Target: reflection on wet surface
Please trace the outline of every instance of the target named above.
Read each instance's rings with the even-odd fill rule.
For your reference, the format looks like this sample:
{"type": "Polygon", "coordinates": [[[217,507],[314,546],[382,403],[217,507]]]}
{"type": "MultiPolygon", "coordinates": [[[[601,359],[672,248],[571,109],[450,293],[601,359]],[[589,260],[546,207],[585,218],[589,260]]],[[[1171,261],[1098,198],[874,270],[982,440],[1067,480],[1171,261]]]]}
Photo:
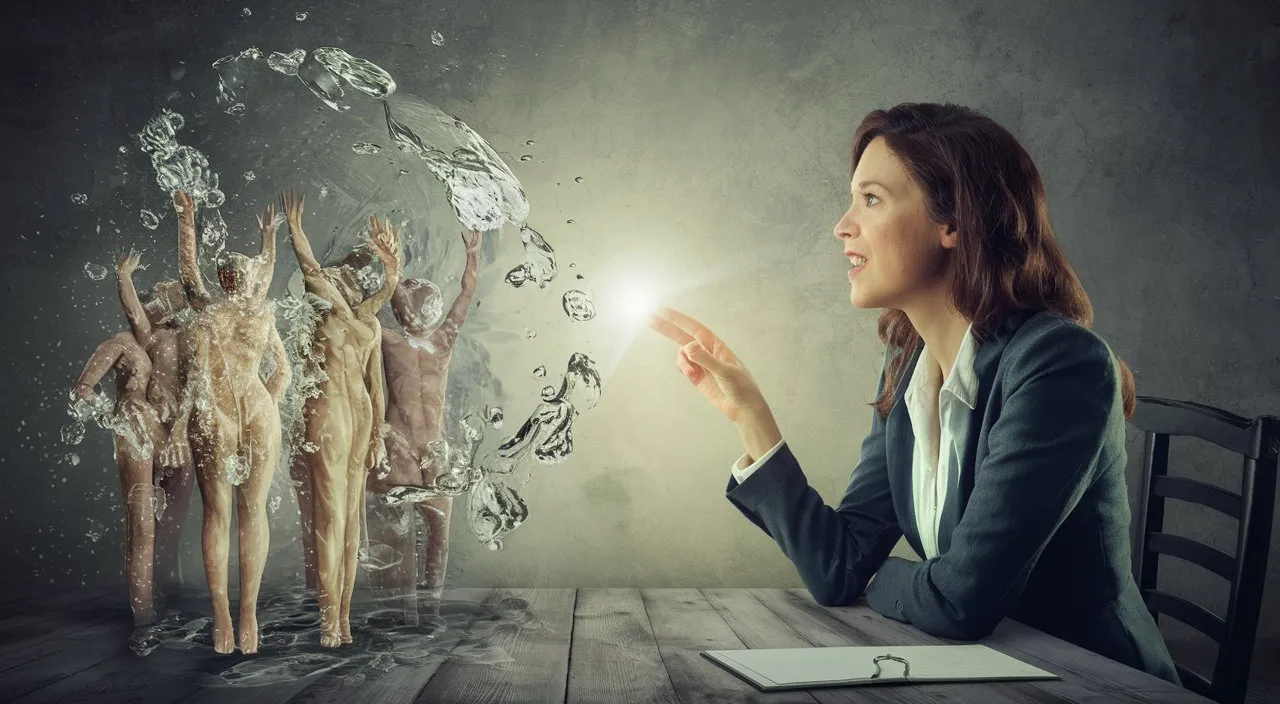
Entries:
{"type": "Polygon", "coordinates": [[[358,588],[351,612],[353,643],[337,649],[321,649],[318,601],[310,590],[300,587],[263,595],[259,601],[260,650],[256,656],[214,655],[212,648],[212,624],[207,614],[207,595],[191,587],[171,595],[157,611],[157,624],[136,630],[128,643],[143,665],[158,672],[185,677],[202,687],[255,687],[287,682],[324,673],[336,677],[342,686],[350,686],[378,678],[396,668],[450,661],[497,666],[514,660],[505,650],[490,643],[495,635],[545,630],[549,626],[531,614],[527,600],[497,592],[485,603],[444,598],[438,601],[419,595],[419,625],[406,625],[400,597],[382,599],[372,596],[365,588],[358,588]]]}

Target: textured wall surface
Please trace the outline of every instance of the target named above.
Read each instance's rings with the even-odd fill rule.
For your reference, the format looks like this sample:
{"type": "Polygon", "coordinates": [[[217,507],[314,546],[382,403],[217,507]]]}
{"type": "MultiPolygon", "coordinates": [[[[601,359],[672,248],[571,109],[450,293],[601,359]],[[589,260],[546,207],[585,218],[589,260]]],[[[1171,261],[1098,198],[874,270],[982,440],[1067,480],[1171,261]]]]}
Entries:
{"type": "MultiPolygon", "coordinates": [[[[1245,415],[1280,413],[1280,245],[1274,212],[1280,175],[1280,106],[1276,95],[1280,14],[1266,3],[1024,2],[752,2],[709,0],[279,3],[262,0],[245,16],[239,3],[26,3],[8,46],[3,195],[7,220],[0,259],[4,347],[0,580],[18,585],[120,581],[124,530],[109,436],[92,427],[72,466],[59,439],[67,391],[97,343],[124,325],[111,282],[86,278],[84,263],[109,264],[124,243],[147,247],[154,271],[139,274],[145,286],[174,265],[171,212],[154,232],[138,226],[138,209],[166,207],[143,154],[117,151],[162,106],[187,115],[186,138],[206,152],[227,189],[226,217],[242,250],[253,237],[251,214],[282,188],[328,180],[346,192],[316,218],[317,247],[376,208],[405,207],[417,231],[460,230],[431,175],[368,167],[342,142],[368,125],[323,107],[294,82],[262,82],[242,119],[218,110],[213,60],[254,45],[266,51],[336,45],[385,67],[407,93],[458,116],[490,142],[521,180],[532,208],[529,221],[557,249],[561,275],[546,291],[506,288],[500,277],[522,257],[517,227],[491,234],[477,309],[462,338],[488,350],[503,395],[480,400],[504,406],[512,433],[574,350],[592,354],[604,372],[603,400],[575,425],[576,452],[562,465],[537,467],[524,491],[531,515],[498,552],[485,550],[465,527],[465,502],[456,509],[448,586],[804,586],[776,545],[722,496],[731,464],[742,451],[734,428],[698,397],[674,367],[675,347],[647,330],[627,330],[606,319],[570,326],[558,300],[578,272],[602,289],[630,272],[673,283],[664,301],[702,320],[726,340],[754,373],[813,487],[831,504],[838,502],[867,429],[881,351],[873,312],[850,308],[843,255],[831,229],[848,204],[848,152],[853,129],[867,111],[909,101],[957,101],[992,116],[1020,138],[1043,174],[1053,225],[1095,304],[1096,328],[1136,373],[1139,394],[1199,401],[1245,415]],[[528,375],[540,363],[549,366],[547,382],[528,375]]],[[[293,581],[300,566],[295,499],[281,490],[267,584],[293,581]]],[[[1234,486],[1236,461],[1190,440],[1174,443],[1174,472],[1234,486]]],[[[1222,607],[1224,584],[1170,558],[1161,577],[1173,591],[1222,607]]],[[[1171,510],[1172,528],[1232,551],[1235,525],[1204,512],[1171,510]]],[[[1280,555],[1272,555],[1262,634],[1280,637],[1280,555]]],[[[185,532],[188,580],[200,583],[197,497],[185,532]]],[[[447,301],[456,293],[462,255],[454,248],[438,269],[447,301]]],[[[275,292],[297,266],[284,246],[275,292]]],[[[1140,440],[1135,433],[1129,454],[1135,483],[1140,440]]]]}

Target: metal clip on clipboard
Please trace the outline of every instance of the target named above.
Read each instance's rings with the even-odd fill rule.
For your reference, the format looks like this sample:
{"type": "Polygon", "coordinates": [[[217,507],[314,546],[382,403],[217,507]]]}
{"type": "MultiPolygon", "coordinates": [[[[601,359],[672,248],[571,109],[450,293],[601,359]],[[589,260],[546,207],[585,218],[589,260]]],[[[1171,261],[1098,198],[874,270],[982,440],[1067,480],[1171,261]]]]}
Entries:
{"type": "Polygon", "coordinates": [[[904,667],[903,678],[910,678],[910,664],[906,659],[889,654],[885,654],[872,659],[876,669],[869,679],[877,679],[881,677],[881,669],[880,662],[884,660],[890,660],[902,663],[904,667]]]}

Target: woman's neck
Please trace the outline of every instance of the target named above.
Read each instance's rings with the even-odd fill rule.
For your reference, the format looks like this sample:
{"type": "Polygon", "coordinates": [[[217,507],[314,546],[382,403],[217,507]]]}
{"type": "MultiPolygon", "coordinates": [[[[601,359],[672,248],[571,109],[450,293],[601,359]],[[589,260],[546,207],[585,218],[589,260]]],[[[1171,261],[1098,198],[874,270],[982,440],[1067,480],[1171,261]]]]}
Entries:
{"type": "Polygon", "coordinates": [[[919,333],[933,360],[940,370],[943,383],[948,379],[971,322],[947,303],[905,311],[915,330],[919,333]]]}

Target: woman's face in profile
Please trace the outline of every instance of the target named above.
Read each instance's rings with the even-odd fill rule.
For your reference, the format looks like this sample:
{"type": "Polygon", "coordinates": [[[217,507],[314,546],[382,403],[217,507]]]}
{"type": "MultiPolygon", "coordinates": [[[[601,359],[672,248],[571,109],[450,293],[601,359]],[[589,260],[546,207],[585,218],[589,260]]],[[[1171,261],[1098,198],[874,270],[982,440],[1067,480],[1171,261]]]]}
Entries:
{"type": "Polygon", "coordinates": [[[850,301],[856,308],[908,308],[913,299],[928,295],[945,286],[946,248],[940,235],[946,228],[929,220],[923,192],[881,136],[870,141],[860,158],[851,181],[852,205],[836,225],[835,234],[842,241],[844,250],[854,252],[866,258],[850,275],[850,301]]]}

